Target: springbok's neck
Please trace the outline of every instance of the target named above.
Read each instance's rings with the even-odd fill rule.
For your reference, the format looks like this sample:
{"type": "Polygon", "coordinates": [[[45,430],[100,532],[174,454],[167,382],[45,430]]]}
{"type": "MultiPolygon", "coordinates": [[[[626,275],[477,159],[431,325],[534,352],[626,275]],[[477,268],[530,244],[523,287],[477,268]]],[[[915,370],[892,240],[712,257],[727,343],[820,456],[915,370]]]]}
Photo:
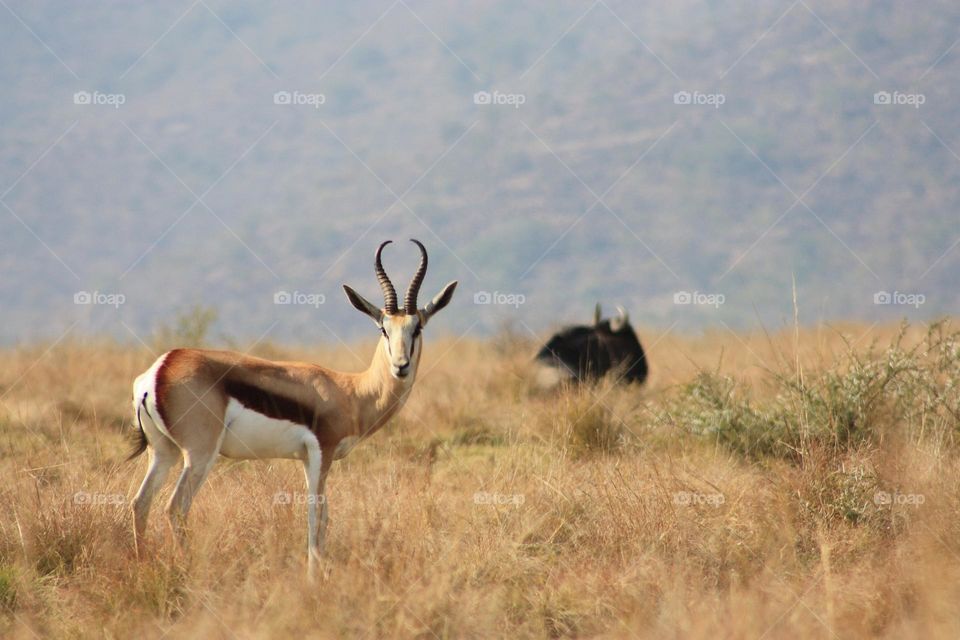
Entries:
{"type": "Polygon", "coordinates": [[[414,354],[410,373],[405,379],[398,379],[391,374],[389,357],[383,340],[379,340],[373,359],[368,369],[359,375],[356,386],[360,432],[364,436],[379,429],[403,406],[413,386],[419,362],[419,353],[414,354]]]}

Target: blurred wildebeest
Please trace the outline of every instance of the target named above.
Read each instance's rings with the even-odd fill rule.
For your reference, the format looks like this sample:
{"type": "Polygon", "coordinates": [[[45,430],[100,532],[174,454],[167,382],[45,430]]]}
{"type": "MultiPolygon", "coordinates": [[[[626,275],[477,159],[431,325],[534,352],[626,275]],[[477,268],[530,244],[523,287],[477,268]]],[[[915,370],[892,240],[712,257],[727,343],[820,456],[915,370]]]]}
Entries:
{"type": "Polygon", "coordinates": [[[601,320],[601,308],[598,302],[595,311],[593,326],[582,325],[567,327],[551,337],[535,356],[535,361],[538,366],[537,380],[541,386],[552,386],[565,380],[581,382],[600,378],[611,370],[618,381],[643,383],[647,377],[648,369],[645,353],[629,321],[627,312],[620,306],[616,318],[601,320]]]}

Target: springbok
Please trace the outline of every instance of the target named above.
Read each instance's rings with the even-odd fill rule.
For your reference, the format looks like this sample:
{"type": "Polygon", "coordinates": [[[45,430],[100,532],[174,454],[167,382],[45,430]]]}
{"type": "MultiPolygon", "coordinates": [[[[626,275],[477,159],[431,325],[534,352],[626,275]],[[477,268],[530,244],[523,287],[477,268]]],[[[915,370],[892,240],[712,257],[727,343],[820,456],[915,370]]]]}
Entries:
{"type": "Polygon", "coordinates": [[[375,306],[347,285],[343,286],[351,305],[372,319],[382,334],[370,365],[363,373],[343,373],[308,363],[271,361],[228,351],[177,349],[167,352],[133,382],[134,407],[139,427],[137,446],[130,459],[148,450],[149,468],[132,504],[136,550],[141,554],[148,514],[154,494],[162,487],[171,467],[182,458],[183,468],[166,511],[178,543],[183,541],[186,517],[194,497],[219,456],[242,459],[288,458],[302,460],[306,478],[308,517],[308,569],[311,575],[323,550],[328,514],[324,483],[333,460],[343,457],[357,441],[377,431],[403,406],[413,386],[422,350],[422,330],[431,318],[451,301],[457,282],[452,280],[423,308],[417,306],[418,293],[427,270],[428,254],[420,241],[412,240],[420,248],[420,264],[407,290],[402,310],[397,305],[397,294],[381,263],[381,252],[390,241],[383,242],[375,253],[375,272],[384,296],[384,308],[375,306]]]}

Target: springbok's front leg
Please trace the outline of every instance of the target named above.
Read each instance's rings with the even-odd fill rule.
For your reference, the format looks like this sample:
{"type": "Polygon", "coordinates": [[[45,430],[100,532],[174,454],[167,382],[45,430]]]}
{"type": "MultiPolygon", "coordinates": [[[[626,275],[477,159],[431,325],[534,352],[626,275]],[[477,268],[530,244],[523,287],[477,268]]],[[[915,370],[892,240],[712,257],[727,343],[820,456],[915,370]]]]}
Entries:
{"type": "Polygon", "coordinates": [[[315,571],[315,565],[319,559],[318,539],[317,504],[319,493],[322,457],[321,449],[315,436],[311,435],[304,443],[305,453],[303,461],[307,491],[307,506],[308,516],[307,520],[308,548],[308,578],[313,580],[315,571]]]}
{"type": "Polygon", "coordinates": [[[328,522],[328,501],[326,497],[325,488],[326,479],[329,471],[334,460],[334,448],[324,448],[322,451],[322,461],[318,492],[321,507],[318,537],[318,547],[320,554],[324,554],[325,546],[326,531],[328,522]]]}
{"type": "Polygon", "coordinates": [[[327,506],[325,494],[325,480],[333,459],[332,449],[322,449],[315,437],[311,437],[305,444],[304,468],[307,486],[308,530],[308,578],[314,580],[316,573],[316,567],[323,555],[327,520],[327,506]],[[318,505],[319,507],[319,522],[318,519],[318,505]]]}

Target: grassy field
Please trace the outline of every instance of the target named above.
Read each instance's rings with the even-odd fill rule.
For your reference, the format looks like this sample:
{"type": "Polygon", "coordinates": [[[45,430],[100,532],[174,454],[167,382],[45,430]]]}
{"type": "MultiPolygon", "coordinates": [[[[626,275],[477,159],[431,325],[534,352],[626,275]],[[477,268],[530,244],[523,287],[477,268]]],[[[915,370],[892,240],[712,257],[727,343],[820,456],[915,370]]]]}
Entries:
{"type": "MultiPolygon", "coordinates": [[[[543,394],[527,383],[532,342],[507,333],[489,341],[428,339],[416,389],[397,419],[334,466],[327,486],[331,512],[324,579],[314,586],[305,581],[305,513],[302,468],[297,461],[219,462],[190,513],[190,547],[181,555],[174,546],[162,509],[169,486],[151,515],[152,558],[135,560],[128,504],[145,470],[146,458],[124,462],[131,427],[130,382],[162,349],[97,341],[28,346],[0,351],[0,637],[219,638],[299,637],[442,638],[532,637],[821,638],[960,637],[960,341],[949,323],[928,326],[828,326],[750,335],[721,332],[693,338],[640,331],[651,360],[652,377],[644,389],[618,387],[610,381],[585,389],[543,394]]],[[[257,355],[303,359],[358,371],[373,351],[371,342],[333,349],[259,345],[257,355]]]]}

